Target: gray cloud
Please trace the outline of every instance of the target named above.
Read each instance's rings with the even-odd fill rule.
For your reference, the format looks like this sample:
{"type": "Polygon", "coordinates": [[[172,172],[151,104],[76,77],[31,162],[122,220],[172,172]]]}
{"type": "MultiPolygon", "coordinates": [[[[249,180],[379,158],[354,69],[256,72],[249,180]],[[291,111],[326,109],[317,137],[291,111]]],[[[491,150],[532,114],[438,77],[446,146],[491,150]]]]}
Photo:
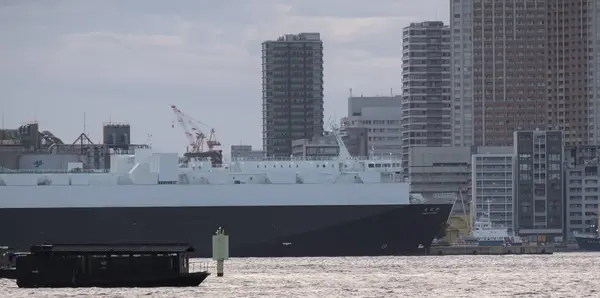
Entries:
{"type": "Polygon", "coordinates": [[[5,124],[13,126],[35,119],[64,139],[75,138],[82,130],[82,114],[86,112],[87,126],[93,137],[100,136],[102,121],[126,121],[133,125],[135,141],[144,142],[148,132],[154,135],[154,145],[161,149],[183,151],[186,140],[181,132],[170,127],[174,118],[167,106],[172,103],[178,104],[185,112],[215,127],[221,142],[227,145],[243,142],[257,146],[261,144],[260,42],[286,33],[321,32],[325,48],[325,78],[326,116],[344,116],[348,89],[353,88],[356,94],[388,94],[391,87],[399,92],[401,75],[401,29],[410,22],[448,17],[448,0],[425,0],[417,2],[406,0],[350,1],[283,0],[173,1],[142,0],[120,1],[65,1],[3,1],[0,6],[0,109],[5,115],[5,124]]]}

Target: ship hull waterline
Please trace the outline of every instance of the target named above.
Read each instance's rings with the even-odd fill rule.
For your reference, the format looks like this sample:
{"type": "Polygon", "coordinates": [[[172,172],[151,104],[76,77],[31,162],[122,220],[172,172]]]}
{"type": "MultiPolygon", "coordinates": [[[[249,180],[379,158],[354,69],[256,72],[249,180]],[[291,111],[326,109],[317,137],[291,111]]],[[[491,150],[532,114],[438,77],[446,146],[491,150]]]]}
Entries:
{"type": "Polygon", "coordinates": [[[212,256],[212,236],[220,226],[229,236],[230,257],[302,257],[325,256],[381,256],[418,254],[419,246],[428,247],[444,228],[453,204],[408,204],[402,205],[271,206],[177,207],[115,207],[93,208],[14,208],[0,209],[0,225],[3,230],[0,240],[0,244],[10,246],[18,250],[28,250],[30,246],[42,243],[99,243],[161,241],[190,241],[197,250],[191,257],[208,258],[212,256]]]}
{"type": "Polygon", "coordinates": [[[576,240],[579,248],[583,250],[588,251],[596,252],[600,251],[600,237],[575,237],[576,240]]]}

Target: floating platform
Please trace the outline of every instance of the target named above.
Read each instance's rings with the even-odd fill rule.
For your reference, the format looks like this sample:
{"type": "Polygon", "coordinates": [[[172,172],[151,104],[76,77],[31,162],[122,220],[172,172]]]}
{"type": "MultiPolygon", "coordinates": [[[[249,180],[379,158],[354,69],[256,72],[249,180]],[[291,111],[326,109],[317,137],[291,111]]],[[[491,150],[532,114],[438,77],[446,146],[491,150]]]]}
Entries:
{"type": "Polygon", "coordinates": [[[548,246],[470,246],[465,245],[461,246],[432,246],[429,250],[428,255],[532,255],[553,254],[555,250],[554,247],[548,246]]]}
{"type": "Polygon", "coordinates": [[[14,279],[20,288],[59,287],[182,287],[198,286],[211,274],[206,271],[196,272],[189,272],[189,253],[194,251],[193,247],[185,243],[123,243],[121,244],[46,244],[32,246],[29,253],[18,253],[16,259],[16,265],[12,268],[4,268],[0,272],[0,277],[14,279]]]}

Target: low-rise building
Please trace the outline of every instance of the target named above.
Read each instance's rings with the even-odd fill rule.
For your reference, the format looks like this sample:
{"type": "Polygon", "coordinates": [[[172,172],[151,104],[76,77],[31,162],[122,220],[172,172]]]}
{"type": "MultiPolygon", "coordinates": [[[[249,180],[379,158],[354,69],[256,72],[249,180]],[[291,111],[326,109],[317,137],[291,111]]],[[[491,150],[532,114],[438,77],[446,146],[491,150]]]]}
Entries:
{"type": "MultiPolygon", "coordinates": [[[[471,190],[472,194],[471,211],[473,222],[483,217],[489,218],[493,228],[507,228],[510,232],[514,232],[514,212],[513,207],[514,197],[513,180],[514,162],[514,153],[478,153],[472,155],[472,165],[471,176],[472,186],[471,190]]],[[[512,148],[506,147],[507,151],[512,148]]]]}
{"type": "Polygon", "coordinates": [[[599,165],[597,161],[590,161],[589,163],[576,166],[565,171],[565,180],[567,204],[566,220],[567,230],[567,238],[572,240],[575,233],[586,233],[595,232],[597,228],[598,211],[600,192],[600,184],[599,165]]]}

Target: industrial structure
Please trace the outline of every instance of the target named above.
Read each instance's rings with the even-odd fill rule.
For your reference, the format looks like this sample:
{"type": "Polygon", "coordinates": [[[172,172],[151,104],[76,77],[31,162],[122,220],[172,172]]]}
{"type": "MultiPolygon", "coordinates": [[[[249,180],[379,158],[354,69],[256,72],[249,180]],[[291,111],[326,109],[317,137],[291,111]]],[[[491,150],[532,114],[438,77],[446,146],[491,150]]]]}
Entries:
{"type": "Polygon", "coordinates": [[[188,141],[188,146],[184,156],[189,159],[201,160],[209,158],[214,166],[221,166],[223,162],[222,151],[214,148],[220,147],[221,143],[215,138],[215,129],[210,127],[210,135],[207,137],[199,126],[201,125],[206,126],[206,125],[184,113],[174,105],[170,106],[177,118],[177,122],[184,132],[188,141]]]}
{"type": "Polygon", "coordinates": [[[131,144],[130,138],[131,128],[129,124],[115,123],[104,123],[103,128],[103,139],[101,143],[95,143],[84,133],[80,134],[72,143],[66,143],[49,131],[45,130],[40,131],[38,122],[34,122],[20,126],[16,129],[6,129],[0,134],[3,138],[0,143],[0,171],[21,170],[38,171],[68,169],[68,163],[81,163],[82,167],[80,170],[110,170],[110,155],[116,153],[124,154],[131,153],[137,148],[144,148],[148,146],[131,144]]]}
{"type": "Polygon", "coordinates": [[[266,41],[262,43],[262,88],[263,150],[268,156],[289,157],[292,153],[292,140],[310,138],[322,135],[324,130],[323,57],[323,44],[318,33],[299,33],[280,36],[277,40],[266,41]]]}

